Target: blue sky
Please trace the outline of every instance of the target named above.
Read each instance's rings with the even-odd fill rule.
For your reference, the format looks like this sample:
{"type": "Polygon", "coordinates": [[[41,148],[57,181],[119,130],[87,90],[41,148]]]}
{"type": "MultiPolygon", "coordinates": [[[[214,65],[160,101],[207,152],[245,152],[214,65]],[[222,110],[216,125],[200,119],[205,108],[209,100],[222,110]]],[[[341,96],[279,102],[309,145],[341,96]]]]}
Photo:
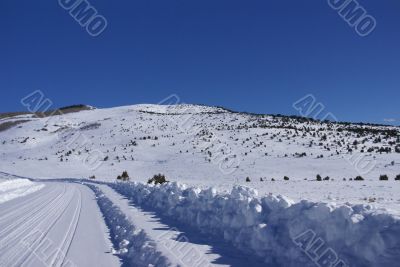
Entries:
{"type": "Polygon", "coordinates": [[[42,90],[56,107],[79,103],[105,107],[143,103],[157,103],[171,94],[177,94],[183,102],[225,106],[235,110],[265,113],[298,114],[291,104],[306,94],[311,94],[340,120],[378,122],[382,124],[384,119],[400,119],[399,105],[400,93],[400,4],[399,0],[369,1],[358,1],[368,13],[376,19],[377,27],[369,36],[361,37],[328,4],[326,0],[299,1],[295,0],[204,0],[200,1],[150,0],[89,1],[108,22],[106,30],[100,36],[92,37],[59,5],[58,1],[2,0],[0,4],[0,85],[2,96],[0,112],[24,110],[19,100],[34,90],[42,90]]]}

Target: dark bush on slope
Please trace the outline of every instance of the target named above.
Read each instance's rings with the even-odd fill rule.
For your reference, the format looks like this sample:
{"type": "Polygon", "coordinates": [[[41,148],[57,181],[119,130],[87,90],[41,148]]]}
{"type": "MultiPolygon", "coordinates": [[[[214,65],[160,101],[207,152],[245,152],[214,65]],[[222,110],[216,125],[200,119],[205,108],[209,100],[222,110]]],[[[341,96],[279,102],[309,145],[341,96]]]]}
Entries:
{"type": "Polygon", "coordinates": [[[122,175],[121,176],[122,180],[125,181],[129,181],[130,178],[127,172],[128,171],[123,171],[122,175]]]}
{"type": "Polygon", "coordinates": [[[381,175],[379,179],[381,181],[388,181],[389,179],[387,175],[381,175]]]}
{"type": "Polygon", "coordinates": [[[166,179],[165,175],[161,174],[156,174],[158,175],[154,175],[151,179],[148,180],[148,184],[163,184],[169,182],[166,179]]]}

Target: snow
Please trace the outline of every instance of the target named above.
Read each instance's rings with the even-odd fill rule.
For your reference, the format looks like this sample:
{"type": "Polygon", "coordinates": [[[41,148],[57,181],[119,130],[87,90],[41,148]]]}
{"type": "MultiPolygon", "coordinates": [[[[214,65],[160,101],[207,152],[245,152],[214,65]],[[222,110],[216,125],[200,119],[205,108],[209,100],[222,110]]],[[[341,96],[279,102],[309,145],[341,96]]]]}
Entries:
{"type": "Polygon", "coordinates": [[[166,258],[156,250],[154,242],[148,238],[144,231],[136,228],[132,221],[130,221],[122,211],[106,196],[96,186],[88,185],[95,193],[97,202],[101,210],[105,217],[105,220],[111,232],[111,237],[114,242],[115,250],[114,248],[114,253],[120,256],[128,264],[140,266],[146,266],[150,265],[157,266],[167,266],[170,264],[166,258]]]}
{"type": "Polygon", "coordinates": [[[75,184],[55,183],[51,182],[46,184],[41,190],[9,201],[0,205],[1,216],[0,221],[0,266],[119,266],[119,259],[110,253],[112,247],[108,238],[107,229],[104,224],[98,206],[91,200],[95,197],[88,188],[75,184]]]}
{"type": "Polygon", "coordinates": [[[200,105],[191,105],[187,104],[173,105],[162,105],[144,104],[141,104],[130,107],[130,110],[133,110],[141,112],[148,112],[162,114],[191,114],[214,113],[226,113],[227,111],[221,108],[204,106],[200,105]]]}
{"type": "MultiPolygon", "coordinates": [[[[30,114],[1,119],[0,123],[21,120],[30,120],[0,132],[0,178],[0,211],[2,216],[14,210],[15,218],[24,218],[25,204],[37,200],[38,209],[66,183],[65,193],[58,192],[61,207],[69,217],[61,216],[52,232],[46,228],[53,222],[44,214],[59,211],[43,209],[39,219],[44,227],[65,252],[65,244],[72,244],[67,254],[83,266],[100,263],[91,256],[88,261],[77,242],[83,242],[93,256],[108,251],[110,257],[97,257],[108,266],[131,265],[140,259],[143,264],[177,265],[178,261],[160,246],[157,229],[169,228],[161,233],[172,233],[167,239],[173,247],[174,238],[182,233],[179,226],[184,226],[186,235],[196,240],[189,243],[212,264],[243,266],[246,256],[255,260],[254,267],[260,260],[275,266],[306,266],[316,264],[322,266],[333,259],[354,266],[397,266],[399,251],[400,181],[393,180],[400,172],[400,154],[395,150],[400,146],[399,127],[387,126],[325,123],[285,117],[230,112],[222,108],[196,105],[156,105],[144,104],[104,109],[95,109],[43,118],[34,118],[30,114]],[[157,173],[165,174],[170,183],[162,186],[146,185],[147,180],[157,173]],[[127,170],[133,183],[115,183],[115,178],[127,170]],[[86,206],[77,220],[75,210],[79,205],[86,206]],[[80,237],[90,230],[94,231],[87,241],[80,237]],[[389,181],[378,181],[381,174],[389,175],[389,181]],[[81,200],[81,205],[76,199],[65,206],[71,195],[81,200]],[[316,181],[317,174],[330,179],[325,181],[316,181]],[[73,223],[81,233],[73,235],[73,223]],[[165,223],[162,218],[172,219],[177,223],[165,223]],[[354,181],[355,176],[362,176],[365,181],[354,181]],[[158,218],[163,222],[152,222],[151,216],[158,218]],[[94,174],[96,180],[84,180],[94,174]],[[128,199],[119,199],[119,193],[128,199]],[[62,237],[61,232],[72,233],[62,237]]],[[[0,249],[4,255],[11,253],[11,246],[0,249]]],[[[13,222],[5,221],[2,227],[6,227],[13,222]]]]}
{"type": "Polygon", "coordinates": [[[0,177],[0,204],[11,200],[20,197],[33,193],[43,188],[45,186],[42,184],[34,183],[26,179],[5,179],[0,177]]]}
{"type": "Polygon", "coordinates": [[[155,186],[138,183],[116,183],[110,185],[117,191],[139,205],[151,206],[164,215],[173,218],[194,228],[193,230],[223,238],[250,255],[255,255],[264,259],[267,264],[275,264],[279,266],[295,266],[299,264],[304,266],[310,263],[309,259],[304,258],[300,249],[294,245],[295,238],[310,229],[334,250],[348,266],[395,266],[400,259],[400,217],[388,214],[385,210],[374,209],[367,205],[337,205],[330,203],[318,203],[303,201],[296,203],[283,196],[271,195],[259,198],[256,190],[240,186],[234,187],[230,193],[218,193],[213,187],[203,190],[177,183],[155,186]]]}
{"type": "Polygon", "coordinates": [[[191,229],[186,229],[170,220],[166,220],[155,212],[147,211],[140,206],[134,206],[130,205],[130,201],[113,190],[109,186],[102,184],[95,184],[86,181],[85,183],[94,190],[99,197],[97,199],[101,208],[105,206],[105,217],[111,229],[115,229],[115,242],[117,251],[123,250],[122,257],[128,258],[123,262],[134,265],[141,261],[144,264],[156,264],[156,266],[172,265],[173,266],[211,266],[215,265],[222,266],[243,266],[250,263],[253,266],[263,266],[262,261],[250,260],[239,251],[237,251],[219,239],[212,240],[208,235],[206,239],[201,235],[191,229]],[[147,245],[140,246],[143,242],[147,245]],[[138,255],[142,258],[137,259],[138,255]],[[156,256],[148,257],[152,255],[156,256]]]}

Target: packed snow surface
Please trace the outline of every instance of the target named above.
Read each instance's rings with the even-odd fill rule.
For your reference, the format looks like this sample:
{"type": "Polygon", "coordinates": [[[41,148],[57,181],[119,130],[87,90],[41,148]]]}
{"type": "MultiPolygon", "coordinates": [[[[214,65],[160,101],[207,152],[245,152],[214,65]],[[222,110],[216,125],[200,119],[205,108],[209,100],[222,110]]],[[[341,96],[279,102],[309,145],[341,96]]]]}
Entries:
{"type": "Polygon", "coordinates": [[[112,253],[112,245],[108,238],[107,230],[98,207],[94,201],[94,195],[90,189],[79,184],[50,182],[45,184],[41,189],[27,195],[21,196],[0,204],[0,266],[30,266],[34,267],[53,266],[67,266],[71,267],[86,266],[102,266],[107,267],[120,265],[119,259],[112,253]]]}

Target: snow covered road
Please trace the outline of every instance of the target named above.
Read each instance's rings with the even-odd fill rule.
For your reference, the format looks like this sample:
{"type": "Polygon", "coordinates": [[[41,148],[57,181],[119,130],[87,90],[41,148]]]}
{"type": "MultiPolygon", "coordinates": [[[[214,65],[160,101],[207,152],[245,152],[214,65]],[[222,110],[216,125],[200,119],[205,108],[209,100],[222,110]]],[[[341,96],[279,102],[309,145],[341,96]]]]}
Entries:
{"type": "Polygon", "coordinates": [[[188,228],[176,221],[168,219],[155,212],[145,210],[131,202],[108,186],[104,185],[88,183],[87,185],[93,189],[96,193],[97,199],[112,234],[112,238],[114,241],[121,257],[126,266],[147,266],[151,264],[154,266],[185,266],[189,267],[222,266],[245,266],[250,264],[252,266],[268,266],[259,259],[250,258],[246,255],[222,239],[216,239],[211,236],[202,234],[195,229],[188,228]]]}
{"type": "Polygon", "coordinates": [[[0,205],[0,266],[120,266],[119,259],[111,253],[112,245],[108,238],[108,232],[94,198],[93,192],[85,186],[71,183],[59,183],[47,182],[42,189],[28,195],[11,200],[0,205]]]}
{"type": "Polygon", "coordinates": [[[295,202],[282,196],[269,195],[260,197],[254,189],[238,186],[229,191],[220,192],[213,188],[202,189],[173,182],[158,186],[134,182],[121,182],[113,183],[82,179],[32,180],[11,175],[0,181],[0,191],[3,201],[0,205],[0,266],[64,266],[68,267],[81,266],[192,266],[394,266],[398,266],[399,250],[400,217],[385,210],[373,208],[372,206],[301,201],[295,202]],[[323,243],[317,251],[311,252],[315,242],[323,243]]]}
{"type": "Polygon", "coordinates": [[[244,254],[223,240],[217,240],[186,228],[177,222],[160,217],[157,213],[141,209],[107,185],[76,180],[32,181],[19,176],[7,175],[7,179],[3,179],[0,189],[3,193],[4,202],[0,204],[0,266],[31,266],[35,267],[50,266],[66,266],[70,267],[81,266],[203,266],[244,266],[250,262],[252,266],[263,266],[262,261],[246,259],[244,254]],[[24,193],[17,196],[16,191],[24,193]],[[12,193],[13,199],[7,195],[12,193]]]}

